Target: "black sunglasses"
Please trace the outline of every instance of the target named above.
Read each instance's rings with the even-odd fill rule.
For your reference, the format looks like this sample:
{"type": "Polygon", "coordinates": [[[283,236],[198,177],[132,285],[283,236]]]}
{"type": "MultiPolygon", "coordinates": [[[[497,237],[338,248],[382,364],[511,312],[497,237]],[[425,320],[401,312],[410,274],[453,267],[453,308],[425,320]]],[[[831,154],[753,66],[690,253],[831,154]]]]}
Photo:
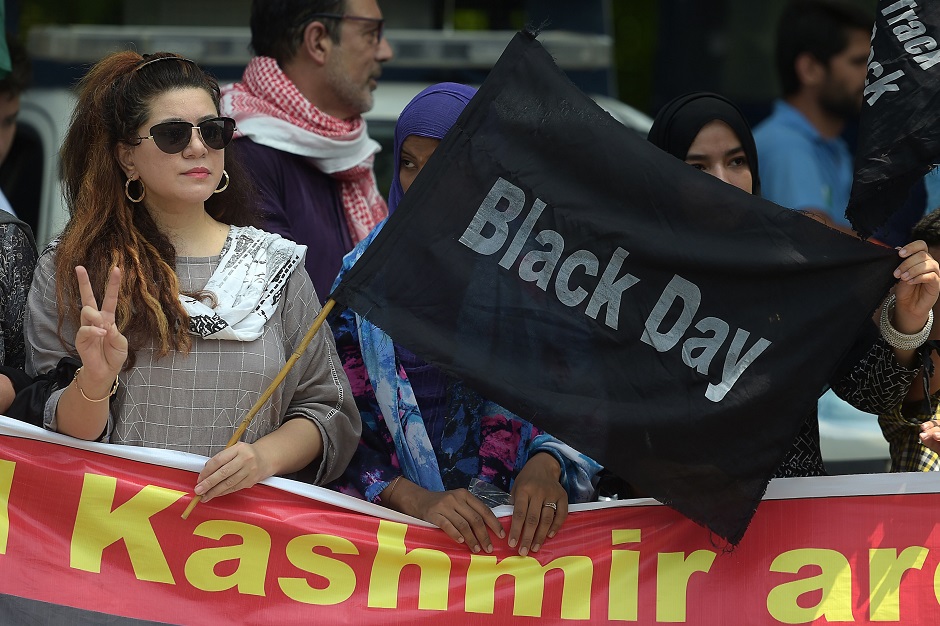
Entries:
{"type": "Polygon", "coordinates": [[[193,128],[198,128],[202,141],[210,148],[217,150],[222,150],[231,142],[236,126],[235,120],[227,117],[217,117],[194,124],[184,121],[175,121],[160,123],[150,128],[150,135],[145,137],[138,137],[139,140],[151,139],[160,150],[169,154],[175,154],[183,151],[191,141],[193,128]]]}

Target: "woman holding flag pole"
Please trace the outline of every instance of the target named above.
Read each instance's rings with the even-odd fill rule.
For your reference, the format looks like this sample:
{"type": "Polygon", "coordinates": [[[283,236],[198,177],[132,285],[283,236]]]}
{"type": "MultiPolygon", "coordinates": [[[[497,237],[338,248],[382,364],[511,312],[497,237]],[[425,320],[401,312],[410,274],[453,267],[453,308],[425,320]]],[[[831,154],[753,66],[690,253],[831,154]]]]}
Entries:
{"type": "Polygon", "coordinates": [[[278,379],[289,354],[297,351],[320,306],[303,264],[306,248],[255,228],[257,206],[244,172],[225,150],[235,132],[234,120],[219,116],[219,86],[191,60],[167,53],[144,56],[120,51],[96,63],[79,85],[77,106],[62,151],[64,185],[71,217],[62,235],[41,256],[29,298],[26,327],[30,374],[50,371],[66,355],[82,359],[69,384],[51,394],[44,407],[44,427],[82,439],[180,450],[210,456],[193,490],[205,500],[246,488],[268,477],[304,471],[318,484],[340,476],[355,448],[362,426],[327,326],[322,328],[267,400],[261,391],[278,379]],[[263,405],[241,441],[227,447],[248,408],[258,401],[263,405]]]}

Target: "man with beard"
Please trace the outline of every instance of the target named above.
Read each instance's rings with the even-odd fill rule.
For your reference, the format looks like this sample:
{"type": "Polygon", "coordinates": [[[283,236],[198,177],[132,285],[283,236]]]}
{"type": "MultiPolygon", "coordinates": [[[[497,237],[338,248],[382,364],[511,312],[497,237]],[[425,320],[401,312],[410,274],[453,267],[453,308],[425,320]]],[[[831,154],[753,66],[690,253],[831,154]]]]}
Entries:
{"type": "Polygon", "coordinates": [[[254,56],[249,63],[240,82],[223,89],[221,115],[235,118],[240,138],[233,145],[260,190],[265,229],[308,246],[305,265],[321,301],[327,296],[345,254],[387,215],[387,207],[378,190],[372,166],[379,144],[369,137],[361,114],[371,109],[382,63],[392,58],[392,50],[383,35],[383,17],[376,0],[252,0],[250,23],[254,56]]]}
{"type": "Polygon", "coordinates": [[[867,67],[873,19],[862,10],[835,0],[794,0],[786,6],[778,23],[775,60],[784,98],[775,102],[773,113],[755,128],[754,135],[758,149],[763,196],[783,206],[804,211],[830,226],[852,232],[844,214],[852,185],[853,161],[848,146],[840,136],[847,121],[858,115],[861,106],[867,67]]]}

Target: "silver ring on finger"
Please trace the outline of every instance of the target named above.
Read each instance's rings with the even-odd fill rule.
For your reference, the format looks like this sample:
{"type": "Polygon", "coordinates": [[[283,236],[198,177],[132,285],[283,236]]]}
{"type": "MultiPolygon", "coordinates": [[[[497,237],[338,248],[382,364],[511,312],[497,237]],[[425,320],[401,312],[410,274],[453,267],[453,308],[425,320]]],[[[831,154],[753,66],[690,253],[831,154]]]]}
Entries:
{"type": "Polygon", "coordinates": [[[543,507],[547,507],[557,511],[557,504],[554,502],[547,502],[543,504],[543,507]]]}

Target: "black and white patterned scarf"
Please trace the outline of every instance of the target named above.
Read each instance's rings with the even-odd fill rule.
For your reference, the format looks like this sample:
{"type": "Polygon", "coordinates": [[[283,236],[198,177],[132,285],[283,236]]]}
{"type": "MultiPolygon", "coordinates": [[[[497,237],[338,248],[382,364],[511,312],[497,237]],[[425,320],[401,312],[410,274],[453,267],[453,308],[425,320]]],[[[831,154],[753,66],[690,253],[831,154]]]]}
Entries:
{"type": "Polygon", "coordinates": [[[180,294],[180,301],[190,317],[190,333],[210,339],[224,339],[240,341],[253,341],[262,335],[265,324],[274,312],[280,300],[289,277],[298,265],[302,266],[306,248],[276,234],[268,233],[252,227],[233,227],[218,266],[203,289],[215,295],[218,304],[213,308],[193,298],[180,294]]]}

